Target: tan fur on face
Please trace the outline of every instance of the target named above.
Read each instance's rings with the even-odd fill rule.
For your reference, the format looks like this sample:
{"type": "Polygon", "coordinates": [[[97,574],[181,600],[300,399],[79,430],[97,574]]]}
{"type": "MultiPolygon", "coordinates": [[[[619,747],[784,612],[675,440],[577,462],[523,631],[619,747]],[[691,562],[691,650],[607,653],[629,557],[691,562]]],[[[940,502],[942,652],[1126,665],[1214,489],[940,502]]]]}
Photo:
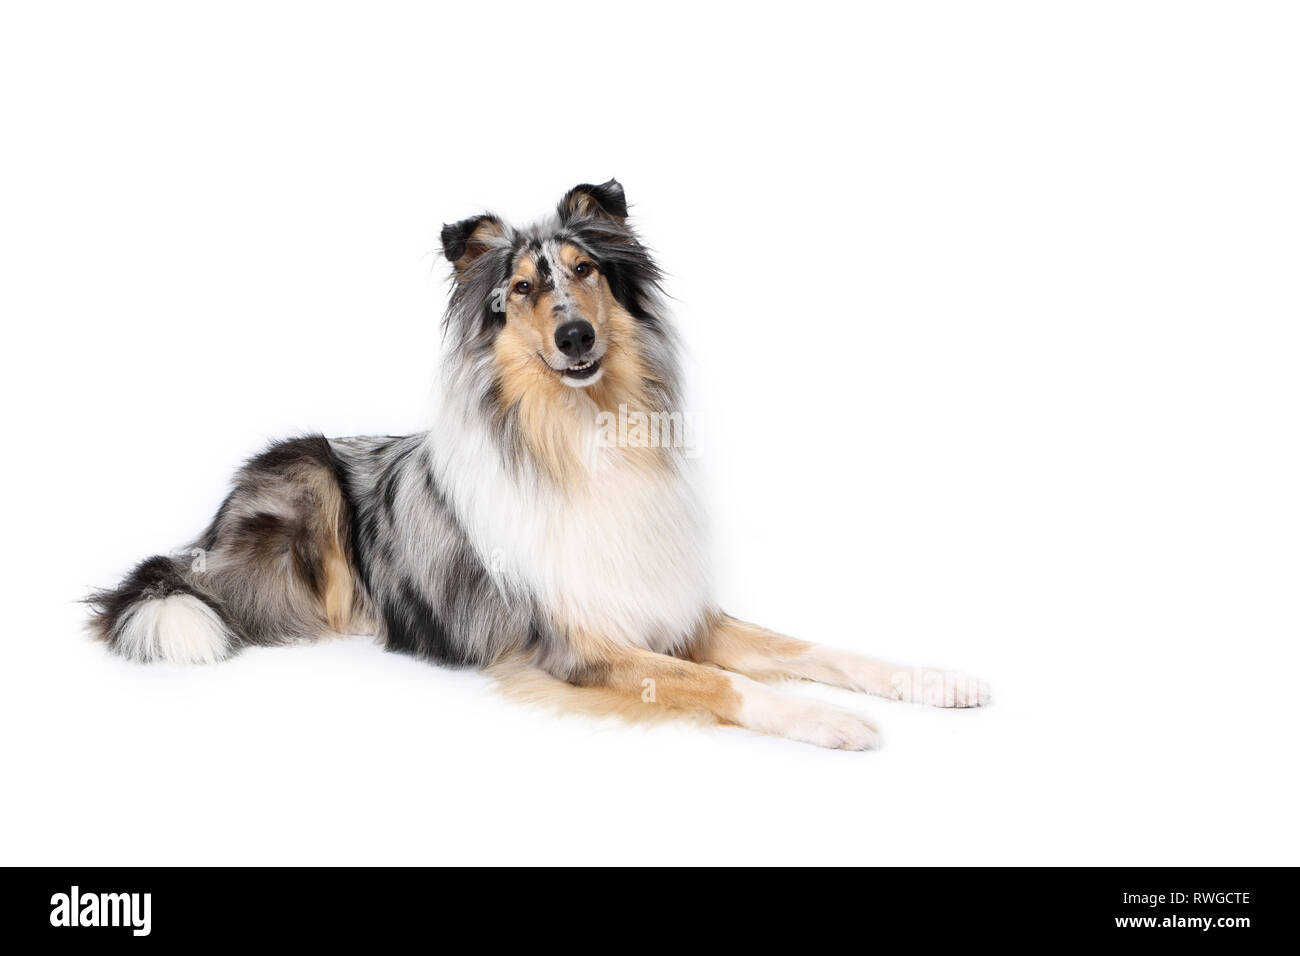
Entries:
{"type": "MultiPolygon", "coordinates": [[[[572,277],[565,283],[570,305],[562,317],[554,313],[557,294],[546,290],[525,296],[512,293],[507,300],[506,324],[495,341],[495,358],[502,390],[502,406],[517,408],[521,433],[539,464],[553,479],[565,484],[581,481],[593,449],[586,446],[596,412],[617,414],[621,404],[631,411],[651,411],[647,387],[650,383],[640,353],[635,319],[617,303],[604,276],[598,273],[583,280],[572,277]],[[558,322],[582,318],[592,325],[597,338],[597,353],[603,349],[601,379],[589,387],[577,388],[565,384],[552,366],[568,363],[553,343],[558,322]]],[[[661,467],[666,463],[661,448],[630,447],[617,450],[627,459],[646,469],[661,467]]],[[[512,290],[519,280],[537,284],[540,278],[535,260],[525,254],[510,281],[512,290]]],[[[565,268],[572,269],[584,257],[576,247],[565,245],[559,253],[565,268]]]]}

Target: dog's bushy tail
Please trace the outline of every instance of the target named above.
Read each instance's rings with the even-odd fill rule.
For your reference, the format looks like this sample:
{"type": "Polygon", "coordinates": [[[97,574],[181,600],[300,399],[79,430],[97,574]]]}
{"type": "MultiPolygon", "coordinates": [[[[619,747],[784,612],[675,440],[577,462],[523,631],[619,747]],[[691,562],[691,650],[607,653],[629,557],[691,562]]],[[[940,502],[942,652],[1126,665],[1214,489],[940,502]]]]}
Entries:
{"type": "Polygon", "coordinates": [[[188,579],[184,562],[165,556],[155,556],[140,563],[117,588],[95,592],[86,600],[94,612],[90,624],[93,634],[122,656],[138,662],[163,662],[177,664],[213,663],[229,656],[239,644],[235,629],[217,600],[193,585],[188,579]]]}

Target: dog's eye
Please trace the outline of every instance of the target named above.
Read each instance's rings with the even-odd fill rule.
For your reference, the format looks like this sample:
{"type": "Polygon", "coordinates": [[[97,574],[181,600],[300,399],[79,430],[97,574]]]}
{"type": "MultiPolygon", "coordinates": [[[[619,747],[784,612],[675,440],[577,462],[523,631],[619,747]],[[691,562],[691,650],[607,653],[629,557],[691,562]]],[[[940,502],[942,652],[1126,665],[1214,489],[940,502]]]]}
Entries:
{"type": "Polygon", "coordinates": [[[575,268],[575,275],[580,278],[585,277],[591,273],[592,269],[591,265],[586,262],[579,262],[575,268]]]}
{"type": "Polygon", "coordinates": [[[531,284],[527,281],[519,281],[514,284],[513,291],[518,294],[523,295],[527,295],[531,289],[531,284]]]}

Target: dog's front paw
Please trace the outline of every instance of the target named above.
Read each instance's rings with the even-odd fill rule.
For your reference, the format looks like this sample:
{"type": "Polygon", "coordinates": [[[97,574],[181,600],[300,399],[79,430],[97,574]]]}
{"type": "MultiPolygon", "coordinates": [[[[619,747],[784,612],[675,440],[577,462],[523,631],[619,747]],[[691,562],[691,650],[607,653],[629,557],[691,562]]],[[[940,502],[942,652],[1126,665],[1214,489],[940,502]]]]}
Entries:
{"type": "Polygon", "coordinates": [[[815,701],[781,694],[747,680],[736,679],[741,691],[742,706],[736,722],[751,730],[832,749],[860,750],[877,749],[881,742],[880,734],[869,722],[855,714],[815,701]]]}
{"type": "Polygon", "coordinates": [[[894,698],[904,701],[948,708],[962,708],[983,706],[991,702],[991,692],[988,682],[959,672],[922,668],[896,671],[891,677],[890,682],[894,698]]]}
{"type": "Polygon", "coordinates": [[[859,751],[879,749],[882,741],[879,731],[865,720],[855,714],[823,707],[807,715],[795,719],[786,729],[783,735],[791,739],[827,748],[859,751]]]}

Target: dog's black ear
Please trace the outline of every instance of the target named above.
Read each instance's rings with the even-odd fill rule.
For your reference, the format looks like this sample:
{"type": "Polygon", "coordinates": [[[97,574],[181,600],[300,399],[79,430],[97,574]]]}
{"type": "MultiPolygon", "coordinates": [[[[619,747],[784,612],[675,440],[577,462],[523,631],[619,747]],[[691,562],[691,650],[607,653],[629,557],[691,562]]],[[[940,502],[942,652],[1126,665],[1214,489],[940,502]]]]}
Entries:
{"type": "Polygon", "coordinates": [[[574,218],[603,216],[621,222],[628,217],[628,207],[623,188],[616,179],[611,179],[600,185],[583,184],[576,186],[568,192],[559,204],[559,212],[561,220],[566,223],[574,218]]]}
{"type": "Polygon", "coordinates": [[[486,214],[468,218],[452,224],[444,224],[441,231],[441,240],[445,257],[453,264],[457,274],[462,273],[477,257],[490,249],[494,240],[505,236],[505,226],[496,216],[486,214]]]}

